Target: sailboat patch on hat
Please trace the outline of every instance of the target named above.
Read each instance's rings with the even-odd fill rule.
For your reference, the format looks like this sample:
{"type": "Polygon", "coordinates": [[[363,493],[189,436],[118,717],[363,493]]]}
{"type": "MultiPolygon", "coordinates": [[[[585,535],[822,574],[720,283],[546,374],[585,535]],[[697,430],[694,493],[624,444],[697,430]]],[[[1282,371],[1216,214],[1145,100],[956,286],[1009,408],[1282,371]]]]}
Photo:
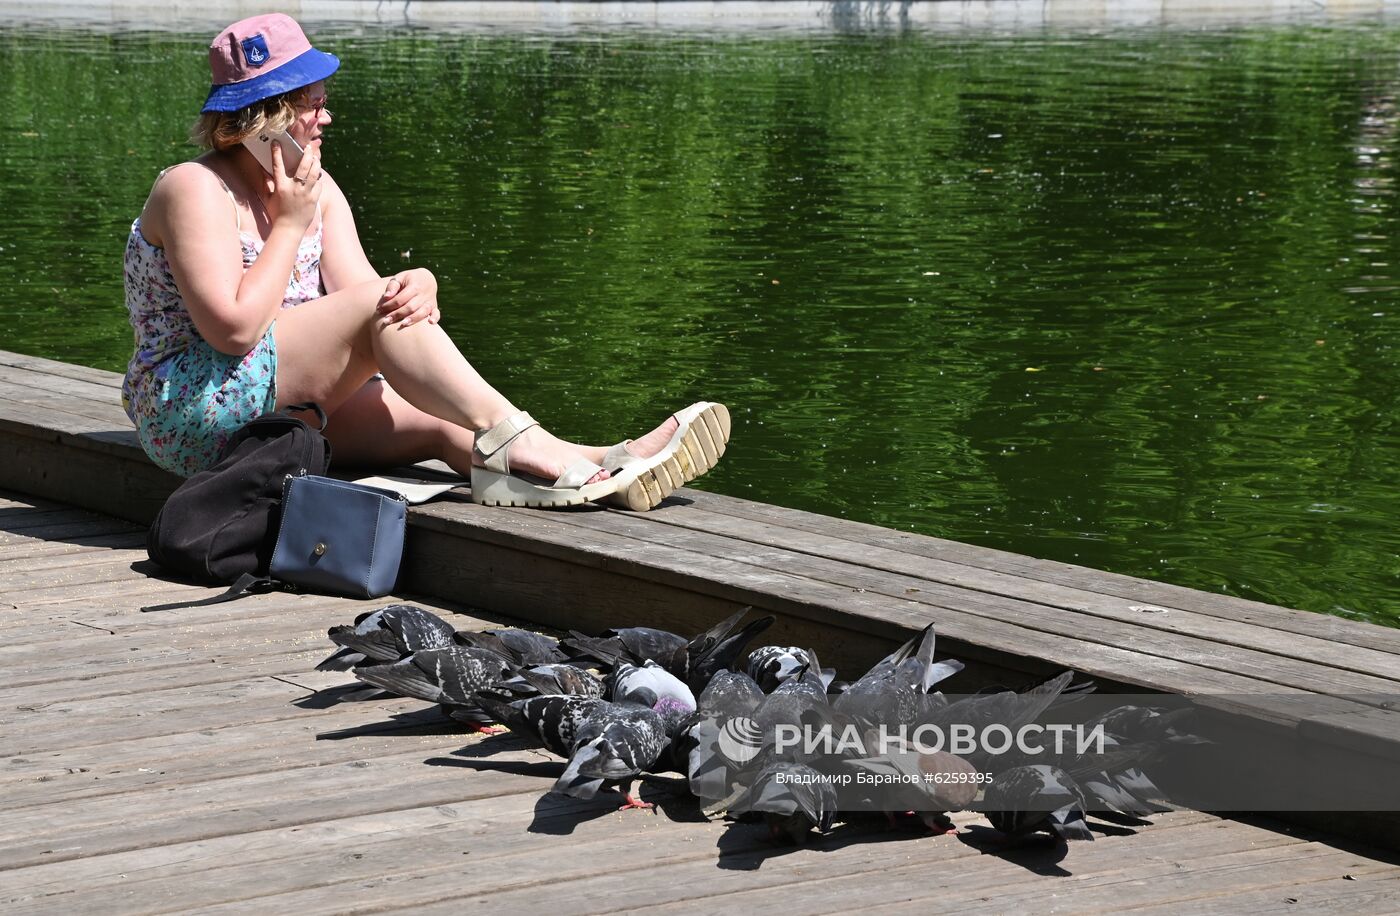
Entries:
{"type": "Polygon", "coordinates": [[[258,68],[265,64],[270,57],[265,38],[260,33],[242,40],[241,44],[245,58],[250,66],[258,68]]]}

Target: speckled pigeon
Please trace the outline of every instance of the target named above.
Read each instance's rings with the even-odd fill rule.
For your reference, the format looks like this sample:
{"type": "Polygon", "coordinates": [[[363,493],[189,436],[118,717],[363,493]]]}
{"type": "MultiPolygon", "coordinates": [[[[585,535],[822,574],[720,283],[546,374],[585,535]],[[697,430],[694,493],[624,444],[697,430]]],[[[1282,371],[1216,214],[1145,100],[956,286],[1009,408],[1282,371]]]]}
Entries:
{"type": "Polygon", "coordinates": [[[1086,804],[1082,790],[1066,771],[1048,765],[1034,765],[1013,768],[999,773],[987,789],[981,806],[992,826],[1012,839],[1043,831],[1065,840],[1094,840],[1085,819],[1086,804]]]}
{"type": "Polygon", "coordinates": [[[761,813],[769,829],[770,838],[775,842],[802,844],[807,842],[814,827],[823,833],[829,830],[837,810],[837,796],[833,784],[821,773],[809,766],[789,761],[774,761],[758,772],[744,793],[730,807],[731,812],[740,813],[751,811],[761,813]]]}
{"type": "Polygon", "coordinates": [[[517,670],[513,675],[500,683],[500,687],[517,698],[523,698],[531,696],[572,695],[601,698],[605,689],[604,681],[590,671],[571,664],[556,663],[535,665],[517,670]]]}
{"type": "Polygon", "coordinates": [[[317,670],[346,670],[366,664],[372,665],[395,661],[422,649],[442,648],[453,644],[454,628],[437,616],[417,606],[399,604],[358,615],[353,626],[334,626],[328,632],[329,638],[341,648],[317,665],[317,670]]]}
{"type": "Polygon", "coordinates": [[[667,747],[671,732],[686,713],[685,709],[672,698],[663,698],[652,708],[633,703],[611,704],[595,709],[578,729],[566,768],[552,789],[584,800],[593,798],[606,781],[617,783],[625,802],[622,808],[654,808],[652,804],[639,801],[631,795],[631,783],[643,771],[652,767],[667,747]]]}
{"type": "Polygon", "coordinates": [[[489,719],[481,711],[476,698],[477,693],[509,675],[511,670],[508,662],[495,652],[454,645],[444,648],[422,650],[391,664],[360,667],[353,672],[357,678],[401,696],[411,697],[441,704],[449,715],[478,732],[489,719]]]}
{"type": "Polygon", "coordinates": [[[963,663],[955,660],[933,661],[936,636],[931,623],[921,632],[874,666],[863,676],[853,683],[832,702],[833,710],[858,717],[868,725],[881,724],[893,729],[900,726],[911,727],[920,720],[931,702],[927,698],[935,685],[964,668],[963,663]]]}
{"type": "MultiPolygon", "coordinates": [[[[1060,702],[1064,696],[1074,697],[1081,696],[1093,688],[1090,684],[1071,685],[1075,672],[1068,671],[1019,693],[1007,690],[970,696],[938,708],[930,706],[926,708],[920,724],[934,726],[947,734],[954,724],[967,724],[979,735],[989,725],[1002,725],[1014,734],[1024,725],[1034,722],[1048,709],[1060,702]]],[[[982,771],[987,768],[989,755],[982,748],[963,756],[982,771]]]]}
{"type": "Polygon", "coordinates": [[[512,661],[517,666],[547,665],[565,661],[568,656],[560,649],[558,640],[545,635],[522,629],[509,628],[483,631],[458,631],[454,638],[460,644],[493,651],[512,661]]]}
{"type": "Polygon", "coordinates": [[[687,665],[688,640],[676,634],[650,627],[630,627],[605,630],[599,637],[591,637],[578,631],[573,631],[560,641],[561,647],[574,660],[591,661],[610,669],[625,661],[638,665],[648,660],[656,661],[668,670],[683,672],[687,665]]]}
{"type": "Polygon", "coordinates": [[[945,812],[964,810],[972,804],[985,780],[971,764],[956,755],[943,751],[926,751],[891,749],[887,753],[873,757],[849,759],[843,762],[847,769],[889,778],[889,782],[878,784],[870,789],[869,801],[883,809],[892,827],[895,823],[895,813],[912,812],[930,831],[940,834],[957,832],[945,812]]]}
{"type": "Polygon", "coordinates": [[[776,618],[770,615],[757,618],[745,625],[737,633],[732,630],[751,608],[745,607],[709,630],[692,639],[687,649],[687,669],[683,676],[693,691],[701,691],[719,671],[733,668],[735,662],[751,640],[766,630],[775,622],[776,618]]]}
{"type": "Polygon", "coordinates": [[[765,646],[754,650],[748,656],[745,665],[746,672],[759,686],[764,693],[770,693],[784,680],[805,666],[819,674],[824,685],[829,686],[834,678],[834,671],[816,669],[807,650],[798,647],[765,646]]]}
{"type": "Polygon", "coordinates": [[[573,750],[577,731],[592,713],[610,704],[599,698],[570,695],[552,695],[516,699],[493,692],[483,692],[477,697],[481,706],[515,735],[543,747],[561,757],[568,757],[573,750]]]}

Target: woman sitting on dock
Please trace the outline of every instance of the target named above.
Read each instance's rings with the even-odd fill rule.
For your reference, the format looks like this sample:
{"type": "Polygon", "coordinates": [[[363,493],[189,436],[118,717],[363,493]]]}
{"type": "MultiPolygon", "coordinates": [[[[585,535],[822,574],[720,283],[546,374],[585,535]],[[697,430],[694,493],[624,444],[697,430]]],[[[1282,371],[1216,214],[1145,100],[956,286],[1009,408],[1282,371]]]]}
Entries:
{"type": "Polygon", "coordinates": [[[122,395],[145,451],[157,465],[187,477],[215,463],[232,433],[258,415],[313,400],[330,414],[326,433],[339,463],[384,467],[437,457],[471,480],[473,501],[489,504],[551,506],[607,499],[642,511],[709,468],[725,448],[730,419],[723,405],[701,402],[679,412],[651,433],[611,447],[572,444],[553,437],[478,374],[440,327],[436,279],[422,267],[383,278],[366,259],[347,198],[319,162],[325,127],[332,123],[324,82],[339,66],[338,58],[313,48],[296,22],[282,14],[245,18],[221,32],[208,50],[213,84],[193,133],[205,154],[162,172],[130,234],[124,258],[126,301],[137,339],[122,395]],[[270,174],[243,141],[284,131],[305,151],[296,163],[273,141],[270,174]]]}

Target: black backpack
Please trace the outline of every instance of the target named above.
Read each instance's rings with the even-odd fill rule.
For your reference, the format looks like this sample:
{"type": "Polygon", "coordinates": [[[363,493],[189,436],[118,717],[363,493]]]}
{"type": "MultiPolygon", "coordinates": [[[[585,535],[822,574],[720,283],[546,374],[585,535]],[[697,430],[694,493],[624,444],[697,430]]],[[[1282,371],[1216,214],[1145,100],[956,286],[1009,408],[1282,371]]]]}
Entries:
{"type": "MultiPolygon", "coordinates": [[[[205,584],[226,584],[248,577],[265,577],[277,539],[284,482],[288,475],[325,475],[330,463],[330,445],[321,433],[300,420],[283,414],[269,414],[255,419],[236,432],[215,465],[187,479],[170,496],[149,529],[146,546],[151,559],[164,568],[205,584]]],[[[289,409],[315,409],[324,429],[326,415],[316,405],[298,405],[289,409]]]]}

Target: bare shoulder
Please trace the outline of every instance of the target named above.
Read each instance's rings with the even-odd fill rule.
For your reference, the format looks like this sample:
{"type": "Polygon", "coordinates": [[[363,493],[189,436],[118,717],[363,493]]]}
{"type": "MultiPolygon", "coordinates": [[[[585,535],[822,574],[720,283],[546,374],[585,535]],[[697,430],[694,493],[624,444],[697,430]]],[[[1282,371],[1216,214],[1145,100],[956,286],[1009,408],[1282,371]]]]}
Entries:
{"type": "Polygon", "coordinates": [[[223,181],[213,169],[198,160],[192,160],[167,168],[153,190],[152,199],[161,200],[170,200],[185,197],[192,194],[201,197],[214,194],[226,195],[223,181]]]}
{"type": "Polygon", "coordinates": [[[323,169],[321,179],[324,186],[324,191],[322,197],[323,206],[329,208],[348,207],[348,202],[344,194],[329,172],[323,169]]]}
{"type": "Polygon", "coordinates": [[[160,246],[173,227],[183,226],[216,220],[227,221],[232,203],[222,180],[216,172],[196,159],[167,168],[154,186],[141,215],[143,232],[153,244],[160,246]]]}

